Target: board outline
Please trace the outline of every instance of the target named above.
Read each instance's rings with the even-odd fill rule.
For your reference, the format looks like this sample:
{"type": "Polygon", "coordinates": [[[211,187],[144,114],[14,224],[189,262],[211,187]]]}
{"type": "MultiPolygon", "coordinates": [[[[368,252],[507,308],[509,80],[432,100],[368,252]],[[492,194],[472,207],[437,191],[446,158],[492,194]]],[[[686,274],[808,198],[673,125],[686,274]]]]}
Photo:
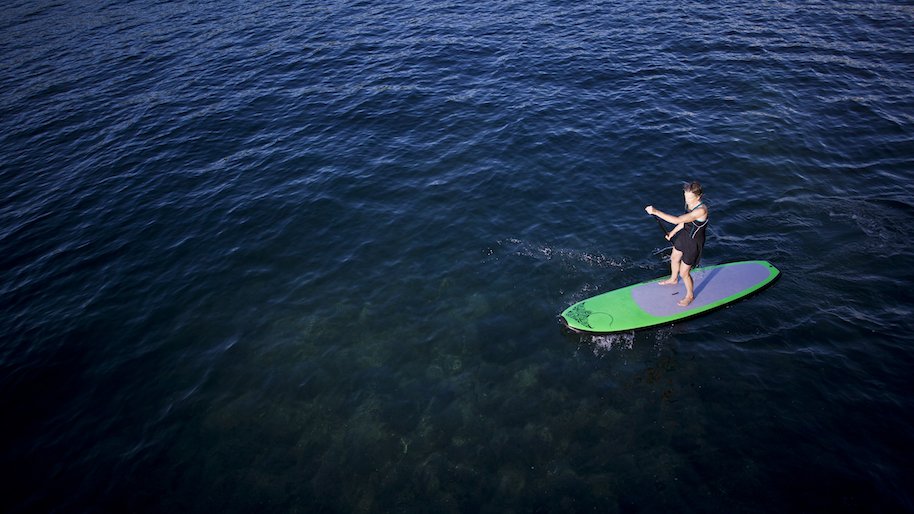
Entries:
{"type": "MultiPolygon", "coordinates": [[[[563,315],[568,309],[587,300],[582,300],[571,305],[557,316],[564,329],[576,334],[599,336],[650,330],[662,326],[671,326],[681,322],[689,320],[712,313],[750,298],[767,289],[780,280],[783,272],[768,261],[760,260],[734,261],[716,264],[714,267],[750,262],[758,262],[766,264],[776,271],[775,276],[756,289],[736,299],[671,320],[662,320],[651,324],[638,327],[606,331],[589,331],[570,326],[563,315]]],[[[662,279],[662,277],[622,287],[618,289],[652,283],[662,279]]]]}

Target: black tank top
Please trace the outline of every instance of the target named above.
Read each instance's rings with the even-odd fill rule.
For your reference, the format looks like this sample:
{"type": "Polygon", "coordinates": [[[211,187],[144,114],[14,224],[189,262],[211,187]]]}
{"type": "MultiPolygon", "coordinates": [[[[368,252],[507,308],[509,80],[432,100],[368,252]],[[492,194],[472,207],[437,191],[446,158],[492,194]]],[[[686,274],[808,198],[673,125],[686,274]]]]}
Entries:
{"type": "MultiPolygon", "coordinates": [[[[707,212],[704,221],[695,220],[691,222],[690,236],[697,244],[699,248],[703,247],[705,240],[705,228],[709,221],[709,218],[707,212]]],[[[704,205],[702,201],[693,208],[689,209],[689,213],[704,205]]]]}

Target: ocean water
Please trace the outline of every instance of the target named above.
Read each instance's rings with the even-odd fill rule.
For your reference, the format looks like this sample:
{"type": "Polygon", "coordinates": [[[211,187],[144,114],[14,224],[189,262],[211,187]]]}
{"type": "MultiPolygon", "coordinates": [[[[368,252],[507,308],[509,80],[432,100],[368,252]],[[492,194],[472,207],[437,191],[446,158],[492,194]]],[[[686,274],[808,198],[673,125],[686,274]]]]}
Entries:
{"type": "Polygon", "coordinates": [[[555,1],[95,2],[5,2],[0,14],[0,369],[0,509],[14,512],[913,512],[914,260],[910,243],[914,212],[914,9],[908,1],[555,1]],[[712,208],[704,264],[765,258],[781,269],[783,278],[766,292],[702,318],[642,332],[587,339],[561,332],[556,315],[585,297],[668,273],[668,247],[644,206],[681,210],[681,181],[701,180],[712,208]]]}

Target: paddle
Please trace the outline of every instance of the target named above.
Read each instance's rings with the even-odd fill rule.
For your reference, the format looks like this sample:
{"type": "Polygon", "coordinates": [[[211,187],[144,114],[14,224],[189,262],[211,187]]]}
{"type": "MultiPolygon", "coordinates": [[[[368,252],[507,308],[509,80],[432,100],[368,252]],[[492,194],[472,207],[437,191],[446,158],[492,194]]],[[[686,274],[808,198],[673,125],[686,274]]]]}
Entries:
{"type": "MultiPolygon", "coordinates": [[[[656,215],[652,215],[666,238],[668,235],[668,233],[661,221],[656,215]]],[[[656,255],[665,251],[671,248],[673,248],[670,246],[657,250],[652,255],[656,255]]]]}
{"type": "Polygon", "coordinates": [[[655,215],[653,216],[661,230],[664,234],[665,238],[669,234],[661,222],[661,220],[655,215]]]}

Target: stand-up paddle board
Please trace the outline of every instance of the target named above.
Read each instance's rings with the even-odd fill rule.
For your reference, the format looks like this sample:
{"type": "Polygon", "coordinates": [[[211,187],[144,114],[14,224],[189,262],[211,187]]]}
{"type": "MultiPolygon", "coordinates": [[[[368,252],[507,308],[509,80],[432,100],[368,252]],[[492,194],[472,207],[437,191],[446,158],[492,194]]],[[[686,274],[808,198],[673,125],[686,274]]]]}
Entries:
{"type": "Polygon", "coordinates": [[[569,329],[575,332],[593,334],[606,334],[641,329],[670,323],[703,314],[736,301],[754,293],[773,283],[780,275],[780,271],[767,261],[743,261],[699,268],[690,272],[694,285],[694,301],[684,308],[677,304],[685,295],[685,288],[681,279],[677,285],[662,285],[658,283],[665,277],[611,291],[586,299],[571,306],[561,314],[560,320],[569,329]]]}

